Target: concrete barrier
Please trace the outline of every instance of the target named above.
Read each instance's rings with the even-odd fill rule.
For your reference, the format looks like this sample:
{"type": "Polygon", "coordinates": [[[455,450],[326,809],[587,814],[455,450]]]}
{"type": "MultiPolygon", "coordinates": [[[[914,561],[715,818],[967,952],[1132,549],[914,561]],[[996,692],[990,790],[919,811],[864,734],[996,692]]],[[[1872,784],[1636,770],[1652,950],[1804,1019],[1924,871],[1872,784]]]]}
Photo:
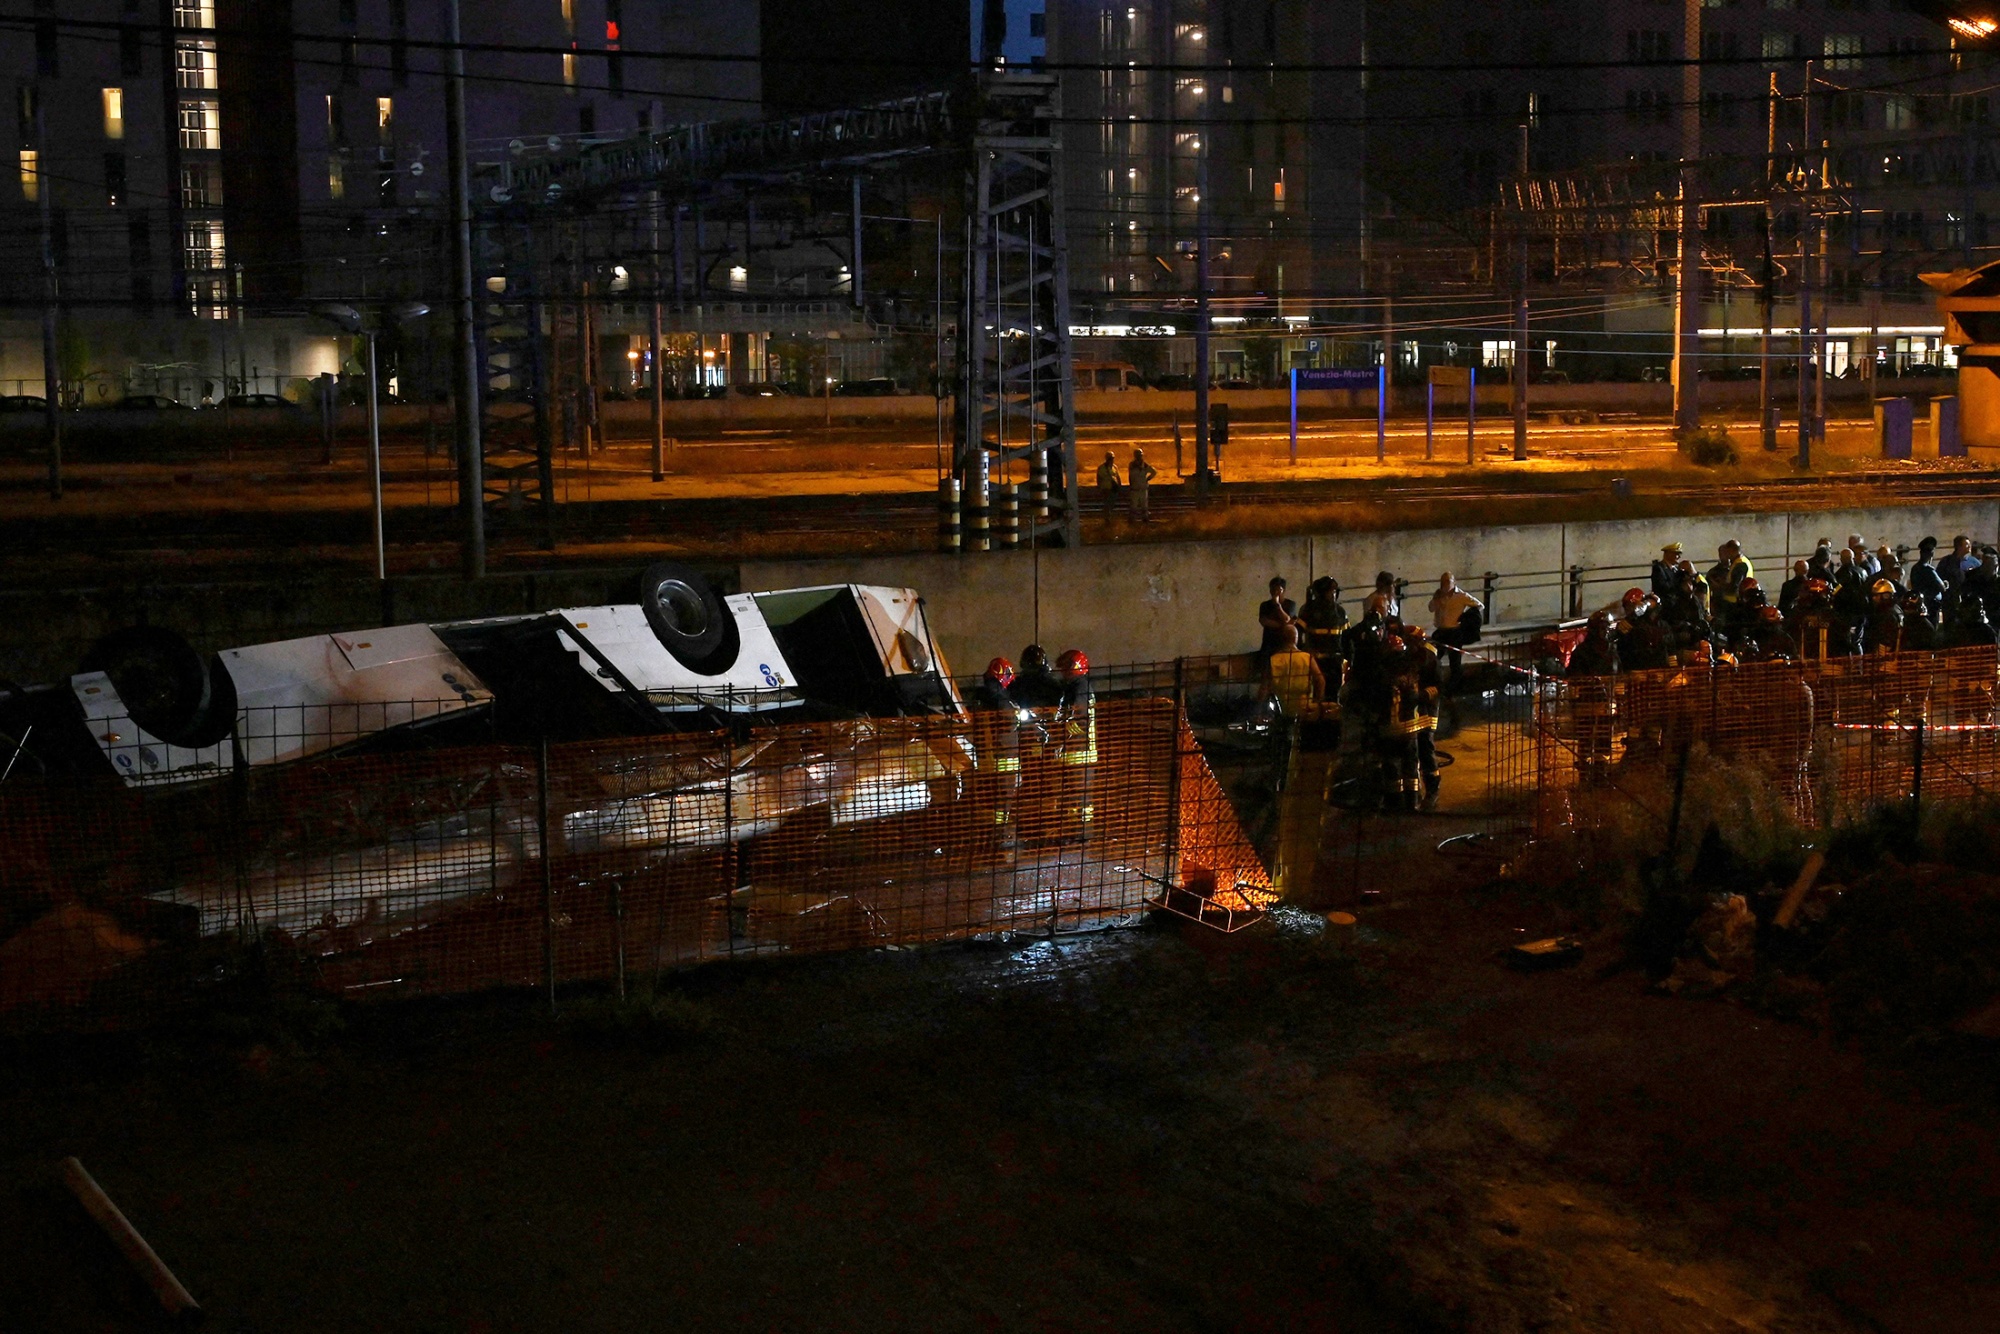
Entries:
{"type": "Polygon", "coordinates": [[[1052,650],[1079,646],[1101,662],[1142,661],[1246,651],[1257,645],[1256,609],[1273,574],[1287,577],[1295,599],[1321,573],[1338,578],[1354,610],[1382,569],[1408,579],[1410,612],[1422,615],[1440,571],[1450,569],[1477,596],[1486,570],[1501,572],[1489,618],[1498,627],[1545,623],[1571,614],[1570,567],[1588,571],[1580,588],[1583,611],[1608,604],[1633,583],[1644,584],[1647,565],[1667,541],[1679,541],[1704,573],[1722,541],[1735,536],[1774,593],[1793,559],[1807,556],[1821,535],[1840,545],[1851,531],[1893,545],[1933,533],[1945,545],[1959,531],[1986,542],[2000,540],[2000,501],[1868,509],[1303,536],[1223,542],[1134,544],[1036,552],[748,562],[739,567],[744,591],[849,581],[913,585],[924,594],[942,650],[956,667],[968,667],[1036,641],[1052,650]]]}
{"type": "MultiPolygon", "coordinates": [[[[1547,623],[1571,614],[1571,567],[1587,572],[1575,592],[1584,611],[1613,602],[1626,586],[1645,583],[1646,566],[1666,541],[1679,541],[1704,572],[1724,539],[1735,536],[1774,594],[1792,558],[1809,555],[1817,537],[1910,543],[1929,533],[1946,545],[1960,531],[1980,541],[2000,541],[2000,501],[1851,510],[1327,534],[1225,541],[1087,546],[1082,549],[745,562],[709,568],[718,579],[745,592],[848,581],[914,586],[924,594],[941,647],[954,667],[967,670],[1038,639],[1052,650],[1080,646],[1101,662],[1140,661],[1241,652],[1257,646],[1255,611],[1273,574],[1287,577],[1295,599],[1322,573],[1339,579],[1354,609],[1381,569],[1409,579],[1409,611],[1421,615],[1440,570],[1451,569],[1478,596],[1487,570],[1500,573],[1489,612],[1496,629],[1547,623]]],[[[453,619],[631,599],[637,566],[494,577],[473,586],[447,575],[394,578],[386,604],[372,579],[0,591],[0,678],[34,682],[65,676],[91,642],[144,608],[150,622],[179,629],[205,649],[402,621],[453,619]]]]}

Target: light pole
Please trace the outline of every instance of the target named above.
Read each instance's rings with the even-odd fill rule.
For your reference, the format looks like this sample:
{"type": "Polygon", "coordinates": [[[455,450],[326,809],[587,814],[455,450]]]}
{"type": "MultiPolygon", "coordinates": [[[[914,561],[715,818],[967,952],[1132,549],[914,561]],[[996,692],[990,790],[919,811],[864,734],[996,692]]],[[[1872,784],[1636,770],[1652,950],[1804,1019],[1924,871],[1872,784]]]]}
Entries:
{"type": "MultiPolygon", "coordinates": [[[[346,332],[362,336],[366,345],[370,453],[369,461],[372,502],[373,534],[378,582],[386,582],[386,560],[380,430],[379,391],[377,380],[376,330],[369,328],[360,313],[351,306],[329,303],[315,307],[316,314],[346,332]]],[[[387,308],[381,318],[390,325],[397,325],[428,315],[430,307],[420,302],[410,301],[387,308]]]]}

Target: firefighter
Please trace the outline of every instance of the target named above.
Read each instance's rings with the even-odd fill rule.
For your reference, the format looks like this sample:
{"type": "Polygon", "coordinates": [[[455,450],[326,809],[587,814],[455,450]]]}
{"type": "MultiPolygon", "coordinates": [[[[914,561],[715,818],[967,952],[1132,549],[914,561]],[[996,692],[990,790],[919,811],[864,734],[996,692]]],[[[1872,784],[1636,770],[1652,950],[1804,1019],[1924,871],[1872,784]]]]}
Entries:
{"type": "Polygon", "coordinates": [[[1586,775],[1601,776],[1608,769],[1612,754],[1616,705],[1614,680],[1619,670],[1619,651],[1612,632],[1611,613],[1601,610],[1590,616],[1585,639],[1572,652],[1564,675],[1575,684],[1569,689],[1573,714],[1577,722],[1579,767],[1586,775]]]}
{"type": "Polygon", "coordinates": [[[1669,632],[1657,607],[1641,589],[1634,587],[1624,594],[1620,602],[1624,614],[1615,627],[1617,642],[1616,650],[1622,668],[1627,671],[1657,670],[1668,666],[1669,632]]]}
{"type": "Polygon", "coordinates": [[[1435,646],[1428,642],[1421,626],[1411,625],[1404,629],[1405,651],[1413,657],[1419,728],[1415,736],[1417,772],[1422,785],[1421,807],[1427,809],[1435,805],[1441,786],[1441,774],[1437,759],[1436,740],[1443,685],[1439,654],[1435,646]]]}
{"type": "Polygon", "coordinates": [[[1757,618],[1749,633],[1749,641],[1746,646],[1749,661],[1789,661],[1798,658],[1798,647],[1786,627],[1783,616],[1777,607],[1766,605],[1758,610],[1757,618]]]}
{"type": "Polygon", "coordinates": [[[1011,849],[1015,842],[1014,815],[1015,801],[1021,782],[1020,728],[1024,712],[1010,693],[1017,677],[1012,665],[1005,657],[995,657],[973,689],[972,714],[976,752],[976,781],[983,790],[979,808],[992,807],[992,820],[1001,851],[1011,849]]]}
{"type": "Polygon", "coordinates": [[[1877,577],[1870,586],[1870,604],[1863,626],[1863,651],[1872,654],[1889,654],[1899,650],[1902,638],[1903,613],[1897,603],[1897,589],[1891,580],[1877,577]]]}
{"type": "Polygon", "coordinates": [[[1413,811],[1420,805],[1421,785],[1418,764],[1418,737],[1425,727],[1421,711],[1421,688],[1417,676],[1417,656],[1410,651],[1399,631],[1384,636],[1382,656],[1385,687],[1380,697],[1381,719],[1378,735],[1379,754],[1385,781],[1385,805],[1387,809],[1413,811]]]}
{"type": "Polygon", "coordinates": [[[1341,656],[1341,638],[1348,625],[1348,614],[1341,602],[1341,589],[1332,576],[1320,576],[1309,587],[1306,601],[1298,616],[1304,627],[1303,647],[1313,655],[1328,683],[1337,685],[1341,656]]]}
{"type": "Polygon", "coordinates": [[[1052,708],[1059,704],[1062,696],[1062,684],[1050,669],[1046,652],[1040,645],[1030,644],[1022,650],[1020,670],[1009,688],[1009,693],[1019,707],[1030,709],[1052,708]]]}
{"type": "Polygon", "coordinates": [[[1934,651],[1941,645],[1937,626],[1930,618],[1926,596],[1918,591],[1912,590],[1903,594],[1902,605],[1903,610],[1900,646],[1901,651],[1920,652],[1934,651]]]}
{"type": "Polygon", "coordinates": [[[1760,622],[1760,613],[1770,603],[1759,581],[1753,577],[1747,577],[1740,584],[1733,614],[1724,630],[1733,643],[1754,637],[1756,629],[1760,622]]]}
{"type": "Polygon", "coordinates": [[[1832,605],[1833,589],[1823,578],[1809,581],[1799,600],[1799,609],[1790,628],[1802,661],[1813,661],[1846,656],[1851,652],[1851,633],[1844,619],[1835,613],[1832,605]]]}
{"type": "Polygon", "coordinates": [[[1092,781],[1098,757],[1094,696],[1088,676],[1089,664],[1087,656],[1075,648],[1061,654],[1058,664],[1062,692],[1052,730],[1057,762],[1061,769],[1062,817],[1074,822],[1079,840],[1087,841],[1094,815],[1092,781]]]}

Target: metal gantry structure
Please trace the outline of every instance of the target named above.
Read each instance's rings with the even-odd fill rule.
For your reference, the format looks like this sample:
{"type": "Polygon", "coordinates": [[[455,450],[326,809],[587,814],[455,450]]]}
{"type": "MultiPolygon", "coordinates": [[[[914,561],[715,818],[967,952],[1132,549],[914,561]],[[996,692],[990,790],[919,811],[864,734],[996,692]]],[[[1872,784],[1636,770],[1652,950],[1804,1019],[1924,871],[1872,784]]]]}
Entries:
{"type": "MultiPolygon", "coordinates": [[[[961,323],[960,429],[954,469],[976,532],[993,529],[986,541],[1015,546],[1024,529],[1030,543],[1048,541],[1074,547],[1080,539],[1067,254],[1061,191],[1058,88],[1053,75],[1013,75],[989,80],[973,147],[967,300],[961,323]],[[1017,510],[1017,470],[1026,473],[1026,521],[1009,522],[1017,510]],[[997,498],[1001,522],[987,524],[997,498]]],[[[975,535],[974,550],[986,544],[975,535]]]]}
{"type": "Polygon", "coordinates": [[[1017,531],[1029,541],[1076,543],[1078,532],[1067,257],[1062,218],[1056,80],[1048,75],[994,73],[969,92],[925,94],[875,106],[767,121],[681,126],[605,138],[513,142],[504,160],[478,168],[472,181],[477,349],[485,522],[494,529],[532,530],[551,547],[556,537],[555,453],[572,434],[588,450],[590,425],[561,418],[568,399],[580,397],[585,416],[592,400],[587,381],[564,387],[566,338],[589,358],[590,284],[604,296],[612,263],[626,263],[627,300],[681,299],[683,218],[694,220],[696,300],[704,271],[703,208],[733,197],[754,221],[759,193],[796,196],[817,186],[852,185],[854,305],[861,307],[860,178],[943,158],[965,161],[966,252],[958,316],[957,437],[952,469],[972,498],[1025,473],[1028,518],[1017,531]]]}

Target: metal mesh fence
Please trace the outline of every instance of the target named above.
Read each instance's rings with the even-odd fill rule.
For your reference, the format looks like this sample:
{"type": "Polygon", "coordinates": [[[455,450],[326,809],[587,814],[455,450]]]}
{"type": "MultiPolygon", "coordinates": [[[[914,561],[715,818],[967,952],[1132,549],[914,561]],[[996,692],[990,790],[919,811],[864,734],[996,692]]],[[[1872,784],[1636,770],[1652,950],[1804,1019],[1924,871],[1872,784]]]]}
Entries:
{"type": "Polygon", "coordinates": [[[1917,797],[1948,799],[1986,794],[2000,783],[2000,727],[1995,717],[1997,650],[1986,646],[1935,653],[1880,654],[1802,663],[1778,662],[1637,672],[1613,678],[1542,679],[1535,688],[1536,833],[1547,837],[1596,819],[1606,808],[1596,797],[1639,789],[1626,776],[1670,766],[1685,751],[1738,770],[1738,779],[1802,826],[1836,825],[1862,818],[1875,809],[1917,797]]]}
{"type": "Polygon", "coordinates": [[[1136,673],[1081,721],[1052,711],[855,720],[530,747],[477,743],[391,754],[323,755],[176,785],[19,774],[0,791],[0,1025],[115,1023],[191,1000],[213,979],[254,964],[340,995],[405,995],[607,979],[717,959],[925,943],[1007,931],[1065,932],[1159,907],[1229,929],[1250,920],[1272,899],[1270,882],[1173,695],[1136,673]]]}

